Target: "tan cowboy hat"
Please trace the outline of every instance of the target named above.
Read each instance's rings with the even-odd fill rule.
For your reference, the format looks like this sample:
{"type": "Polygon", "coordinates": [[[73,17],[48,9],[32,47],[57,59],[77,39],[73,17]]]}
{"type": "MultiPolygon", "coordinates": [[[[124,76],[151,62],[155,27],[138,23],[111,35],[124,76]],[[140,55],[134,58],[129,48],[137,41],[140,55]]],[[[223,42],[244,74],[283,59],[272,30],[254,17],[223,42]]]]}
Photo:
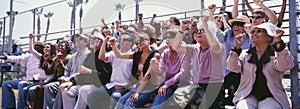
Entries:
{"type": "Polygon", "coordinates": [[[46,46],[45,45],[45,43],[43,42],[35,41],[37,42],[33,42],[34,47],[36,45],[46,46]]]}
{"type": "Polygon", "coordinates": [[[250,20],[247,16],[243,15],[239,15],[239,17],[238,15],[236,19],[232,19],[228,21],[230,24],[230,25],[234,22],[244,22],[246,24],[251,24],[250,21],[250,20]]]}

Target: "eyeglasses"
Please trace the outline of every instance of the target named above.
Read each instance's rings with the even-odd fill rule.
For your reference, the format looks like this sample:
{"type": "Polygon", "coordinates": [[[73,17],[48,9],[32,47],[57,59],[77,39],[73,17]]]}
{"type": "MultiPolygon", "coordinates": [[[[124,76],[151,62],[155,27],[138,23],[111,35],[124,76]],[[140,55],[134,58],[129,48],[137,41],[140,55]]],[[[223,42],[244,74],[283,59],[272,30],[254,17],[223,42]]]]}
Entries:
{"type": "Polygon", "coordinates": [[[254,29],[256,30],[251,30],[250,33],[253,34],[263,32],[263,29],[254,29]]]}
{"type": "Polygon", "coordinates": [[[258,19],[262,19],[264,17],[260,16],[251,16],[252,19],[255,19],[253,18],[258,19]]]}
{"type": "Polygon", "coordinates": [[[237,26],[243,27],[245,23],[243,22],[234,22],[230,25],[232,25],[232,27],[237,26]]]}
{"type": "Polygon", "coordinates": [[[50,46],[44,46],[44,48],[50,48],[50,46]]]}
{"type": "Polygon", "coordinates": [[[164,38],[169,39],[174,39],[176,37],[174,36],[167,36],[164,38]]]}
{"type": "Polygon", "coordinates": [[[121,38],[121,41],[127,41],[132,42],[132,40],[124,38],[121,38]]]}
{"type": "Polygon", "coordinates": [[[198,34],[199,33],[204,33],[205,32],[204,29],[198,29],[194,32],[198,34]]]}

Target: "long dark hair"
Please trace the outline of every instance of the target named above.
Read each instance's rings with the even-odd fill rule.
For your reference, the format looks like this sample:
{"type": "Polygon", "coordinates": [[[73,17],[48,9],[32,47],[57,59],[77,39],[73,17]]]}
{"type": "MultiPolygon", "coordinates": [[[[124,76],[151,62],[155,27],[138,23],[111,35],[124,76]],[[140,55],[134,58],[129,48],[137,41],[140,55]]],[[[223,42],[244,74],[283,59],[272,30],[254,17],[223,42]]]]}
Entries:
{"type": "MultiPolygon", "coordinates": [[[[54,61],[52,60],[56,55],[56,49],[55,45],[50,43],[46,43],[45,46],[48,45],[50,45],[50,57],[48,61],[49,64],[50,62],[50,64],[54,61]]],[[[45,52],[44,54],[43,52],[40,60],[40,66],[38,67],[43,68],[43,64],[45,60],[44,59],[45,52]]]]}

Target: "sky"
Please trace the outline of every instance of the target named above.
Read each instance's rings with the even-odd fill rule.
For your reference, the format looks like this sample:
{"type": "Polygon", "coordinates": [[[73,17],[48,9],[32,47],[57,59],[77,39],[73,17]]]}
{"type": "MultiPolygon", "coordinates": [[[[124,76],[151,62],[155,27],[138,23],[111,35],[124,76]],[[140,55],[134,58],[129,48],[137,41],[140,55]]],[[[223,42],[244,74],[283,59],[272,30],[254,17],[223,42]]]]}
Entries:
{"type": "MultiPolygon", "coordinates": [[[[89,2],[83,5],[83,15],[82,27],[88,27],[102,24],[100,19],[104,18],[106,22],[114,22],[117,18],[118,13],[115,9],[115,4],[120,3],[125,4],[125,8],[122,12],[122,20],[130,20],[135,18],[135,0],[89,0],[89,2]]],[[[199,10],[200,8],[200,0],[143,0],[140,4],[140,13],[143,13],[143,17],[150,17],[154,14],[161,15],[188,11],[199,10]]],[[[50,26],[49,33],[54,32],[65,30],[68,30],[70,26],[71,10],[67,3],[69,1],[67,0],[66,1],[53,5],[44,8],[42,13],[52,12],[55,14],[51,17],[51,21],[50,26]]],[[[21,14],[17,15],[14,28],[13,37],[17,44],[28,44],[28,39],[21,39],[18,37],[23,37],[28,35],[29,33],[33,31],[33,13],[31,12],[21,14]]],[[[33,9],[41,6],[63,0],[14,0],[13,5],[13,10],[20,12],[33,9]]],[[[0,18],[7,16],[6,13],[9,9],[10,4],[10,0],[0,0],[0,18]]],[[[205,7],[213,3],[218,7],[222,6],[222,0],[205,0],[205,7]]],[[[47,20],[44,16],[41,16],[41,33],[45,33],[47,20]]],[[[69,34],[69,32],[65,33],[57,34],[53,35],[49,35],[47,39],[52,39],[64,37],[67,34],[69,34]]],[[[76,28],[80,27],[79,26],[79,11],[80,7],[77,7],[76,20],[76,28]]],[[[282,3],[275,0],[273,0],[265,4],[280,4],[282,3]]],[[[5,33],[8,34],[9,22],[9,18],[6,21],[6,29],[5,33]]],[[[161,17],[156,19],[156,21],[163,20],[167,20],[170,16],[165,17],[161,17]]],[[[187,16],[199,15],[199,13],[195,12],[193,13],[188,13],[187,16]]],[[[234,0],[226,0],[228,5],[232,5],[234,0]]],[[[84,29],[83,33],[91,31],[91,29],[84,29]]],[[[179,17],[184,17],[184,14],[173,15],[179,17]]],[[[231,8],[227,8],[226,11],[231,11],[231,8]]],[[[255,8],[255,3],[251,5],[255,8]]],[[[238,2],[241,4],[242,0],[238,2]]],[[[145,20],[146,23],[150,21],[145,20]]],[[[248,1],[252,3],[252,0],[248,1]]],[[[4,21],[1,18],[0,21],[4,21]]],[[[42,42],[44,39],[42,36],[42,42]]]]}

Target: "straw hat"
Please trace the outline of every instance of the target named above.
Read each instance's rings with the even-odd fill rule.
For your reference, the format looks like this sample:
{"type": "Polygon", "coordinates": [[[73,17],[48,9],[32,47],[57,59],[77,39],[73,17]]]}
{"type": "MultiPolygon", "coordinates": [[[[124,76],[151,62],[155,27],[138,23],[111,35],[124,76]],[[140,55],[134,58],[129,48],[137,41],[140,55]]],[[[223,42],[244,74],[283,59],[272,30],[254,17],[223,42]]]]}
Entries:
{"type": "Polygon", "coordinates": [[[234,22],[244,22],[246,24],[251,24],[250,21],[250,20],[247,16],[243,15],[239,15],[239,17],[238,15],[236,19],[232,19],[228,21],[230,24],[230,25],[234,22]]]}

